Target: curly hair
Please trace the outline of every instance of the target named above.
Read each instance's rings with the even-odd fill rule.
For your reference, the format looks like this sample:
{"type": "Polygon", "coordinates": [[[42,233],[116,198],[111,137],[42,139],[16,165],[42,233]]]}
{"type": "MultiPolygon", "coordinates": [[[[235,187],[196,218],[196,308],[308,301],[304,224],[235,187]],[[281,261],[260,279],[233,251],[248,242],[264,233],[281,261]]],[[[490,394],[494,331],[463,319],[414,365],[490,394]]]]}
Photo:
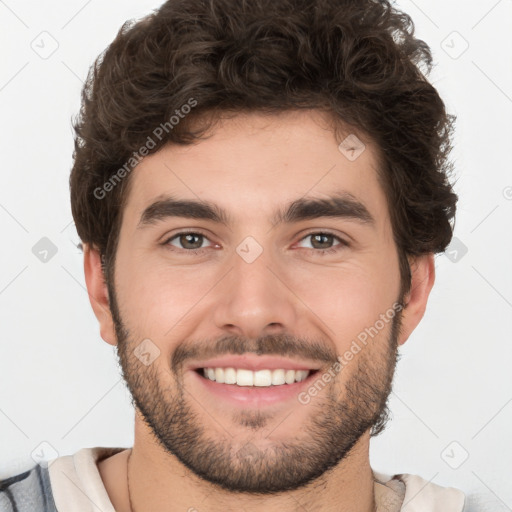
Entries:
{"type": "Polygon", "coordinates": [[[399,255],[403,294],[410,289],[409,256],[444,251],[451,240],[457,199],[449,180],[453,165],[448,159],[455,116],[449,115],[436,89],[425,79],[432,67],[432,55],[427,43],[414,37],[415,26],[408,15],[395,9],[387,0],[170,0],[138,22],[126,22],[110,45],[91,66],[82,93],[81,111],[73,123],[75,139],[70,185],[72,212],[80,240],[100,250],[107,282],[112,277],[123,210],[129,190],[131,171],[138,161],[134,156],[141,147],[149,155],[169,143],[190,144],[201,139],[220,117],[241,112],[257,111],[273,114],[295,109],[315,109],[328,113],[335,127],[347,128],[375,143],[379,161],[378,178],[386,195],[394,237],[399,255]],[[176,113],[180,118],[178,123],[168,123],[176,113]],[[157,127],[166,127],[158,132],[159,137],[151,137],[157,127]],[[178,115],[191,105],[186,116],[178,115]],[[154,144],[148,150],[150,137],[154,144]]]}

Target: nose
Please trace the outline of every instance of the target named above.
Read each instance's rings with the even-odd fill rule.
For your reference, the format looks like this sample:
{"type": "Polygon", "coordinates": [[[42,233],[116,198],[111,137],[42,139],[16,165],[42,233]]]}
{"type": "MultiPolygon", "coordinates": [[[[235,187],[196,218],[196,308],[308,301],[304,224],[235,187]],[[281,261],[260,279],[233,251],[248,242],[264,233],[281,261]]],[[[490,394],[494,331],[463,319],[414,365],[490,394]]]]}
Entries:
{"type": "Polygon", "coordinates": [[[296,329],[298,324],[300,302],[286,282],[286,276],[279,269],[279,265],[263,252],[257,259],[251,262],[246,261],[236,253],[232,256],[232,269],[221,282],[217,292],[218,296],[214,318],[217,327],[231,334],[254,339],[271,334],[277,334],[283,331],[290,332],[296,329]]]}

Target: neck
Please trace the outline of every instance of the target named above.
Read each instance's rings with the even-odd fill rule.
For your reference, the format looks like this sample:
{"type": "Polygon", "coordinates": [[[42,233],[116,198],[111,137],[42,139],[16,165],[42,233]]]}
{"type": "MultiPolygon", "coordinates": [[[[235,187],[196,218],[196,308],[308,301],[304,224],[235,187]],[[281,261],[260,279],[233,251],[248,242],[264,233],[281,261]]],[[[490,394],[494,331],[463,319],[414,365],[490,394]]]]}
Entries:
{"type": "Polygon", "coordinates": [[[365,433],[347,456],[334,468],[303,488],[272,495],[254,495],[243,493],[234,493],[221,489],[210,483],[200,479],[180,463],[174,456],[167,453],[152,438],[145,436],[136,440],[133,448],[128,457],[127,478],[128,485],[126,491],[132,512],[139,512],[146,510],[171,512],[181,510],[207,510],[213,512],[246,510],[252,512],[290,512],[300,510],[334,512],[347,512],[355,510],[363,512],[375,512],[375,504],[373,475],[369,462],[369,433],[365,433]]]}

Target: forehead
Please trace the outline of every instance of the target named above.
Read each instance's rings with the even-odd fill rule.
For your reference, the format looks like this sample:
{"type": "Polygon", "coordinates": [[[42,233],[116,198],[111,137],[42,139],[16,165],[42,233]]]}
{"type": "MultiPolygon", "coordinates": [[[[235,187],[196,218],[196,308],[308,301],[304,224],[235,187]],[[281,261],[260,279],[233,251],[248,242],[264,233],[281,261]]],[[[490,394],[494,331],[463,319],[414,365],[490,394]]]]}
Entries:
{"type": "Polygon", "coordinates": [[[237,218],[274,215],[277,206],[305,197],[320,198],[347,193],[381,216],[386,208],[386,200],[377,178],[377,149],[369,140],[346,129],[335,135],[328,118],[316,111],[295,111],[271,116],[258,113],[241,114],[218,122],[204,139],[190,145],[168,145],[143,160],[132,172],[130,188],[125,211],[131,222],[138,222],[143,211],[159,198],[167,196],[206,201],[218,204],[237,218]],[[355,154],[348,152],[353,146],[359,152],[355,154]],[[340,150],[339,144],[346,139],[340,150]]]}

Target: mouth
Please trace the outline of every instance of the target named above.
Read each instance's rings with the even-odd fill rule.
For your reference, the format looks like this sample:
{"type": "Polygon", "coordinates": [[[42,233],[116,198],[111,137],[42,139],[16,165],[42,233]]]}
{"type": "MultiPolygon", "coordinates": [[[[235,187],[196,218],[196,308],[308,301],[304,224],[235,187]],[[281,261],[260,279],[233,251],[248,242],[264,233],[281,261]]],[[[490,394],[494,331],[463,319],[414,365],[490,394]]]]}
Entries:
{"type": "Polygon", "coordinates": [[[220,367],[196,368],[195,372],[206,379],[219,384],[242,387],[256,387],[265,388],[279,386],[285,386],[304,381],[309,377],[319,371],[315,369],[305,370],[277,368],[279,369],[262,369],[255,371],[249,369],[228,367],[226,368],[220,367]]]}
{"type": "Polygon", "coordinates": [[[278,368],[274,369],[266,368],[254,371],[245,368],[223,367],[201,367],[189,372],[194,377],[193,387],[200,390],[202,394],[209,395],[208,402],[214,405],[220,402],[232,407],[255,408],[263,408],[271,405],[300,404],[299,395],[312,385],[320,371],[319,369],[303,370],[298,370],[278,368]]]}

